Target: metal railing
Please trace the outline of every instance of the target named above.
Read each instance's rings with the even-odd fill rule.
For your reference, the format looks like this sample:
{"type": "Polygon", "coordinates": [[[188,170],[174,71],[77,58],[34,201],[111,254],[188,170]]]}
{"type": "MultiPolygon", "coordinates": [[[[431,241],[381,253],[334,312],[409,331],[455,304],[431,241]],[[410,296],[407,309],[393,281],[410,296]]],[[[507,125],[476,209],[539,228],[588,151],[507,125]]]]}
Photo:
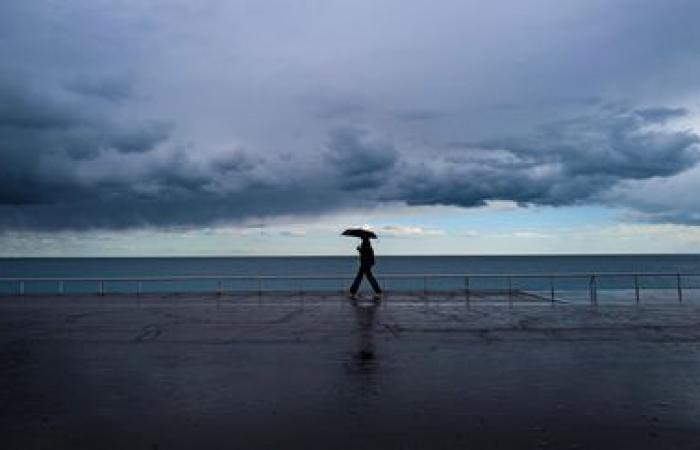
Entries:
{"type": "MultiPolygon", "coordinates": [[[[640,303],[641,291],[646,289],[671,290],[679,303],[683,302],[684,290],[696,288],[687,282],[697,277],[700,282],[700,273],[636,272],[602,272],[594,273],[572,272],[568,273],[482,273],[457,274],[447,273],[394,273],[376,275],[385,290],[391,292],[409,292],[427,297],[431,294],[448,293],[464,295],[465,300],[470,301],[473,296],[497,293],[505,295],[510,299],[523,293],[536,292],[540,299],[555,302],[564,295],[585,291],[592,306],[598,304],[598,294],[602,289],[634,292],[634,302],[640,303]]],[[[326,292],[343,292],[353,278],[347,275],[328,274],[324,275],[204,275],[125,277],[0,277],[0,286],[15,285],[14,289],[3,293],[12,295],[47,294],[63,295],[84,293],[102,295],[118,293],[141,295],[149,293],[211,293],[216,295],[286,293],[308,294],[326,292]],[[81,287],[72,291],[65,290],[68,285],[81,287]],[[55,290],[47,290],[47,284],[54,286],[55,290]],[[40,284],[44,289],[35,289],[40,284]],[[124,285],[132,286],[128,290],[124,285]]]]}

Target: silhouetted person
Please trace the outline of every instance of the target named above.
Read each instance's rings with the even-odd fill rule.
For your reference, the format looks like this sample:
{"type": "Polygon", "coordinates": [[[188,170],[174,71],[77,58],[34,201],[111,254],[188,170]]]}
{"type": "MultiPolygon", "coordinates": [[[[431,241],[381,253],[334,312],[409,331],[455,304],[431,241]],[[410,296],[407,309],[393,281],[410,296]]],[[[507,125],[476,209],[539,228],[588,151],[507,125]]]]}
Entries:
{"type": "Polygon", "coordinates": [[[374,251],[371,246],[369,238],[363,237],[361,244],[357,248],[359,255],[360,265],[356,276],[350,288],[350,296],[354,300],[362,280],[363,276],[366,276],[375,292],[375,299],[381,299],[382,291],[377,281],[373,275],[371,269],[375,263],[374,251]]]}

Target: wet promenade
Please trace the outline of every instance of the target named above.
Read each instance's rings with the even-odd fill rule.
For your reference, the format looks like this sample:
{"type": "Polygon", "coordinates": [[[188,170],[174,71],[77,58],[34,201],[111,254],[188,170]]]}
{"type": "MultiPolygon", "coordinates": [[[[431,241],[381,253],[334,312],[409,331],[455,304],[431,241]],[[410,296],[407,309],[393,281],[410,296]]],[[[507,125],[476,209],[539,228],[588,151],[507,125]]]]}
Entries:
{"type": "Polygon", "coordinates": [[[431,449],[450,448],[551,449],[698,448],[700,437],[700,308],[692,305],[592,306],[535,301],[531,298],[489,299],[469,303],[457,298],[389,297],[378,306],[363,299],[356,306],[340,296],[208,296],[4,297],[0,303],[0,427],[3,449],[56,448],[124,449],[247,448],[334,448],[431,449]]]}

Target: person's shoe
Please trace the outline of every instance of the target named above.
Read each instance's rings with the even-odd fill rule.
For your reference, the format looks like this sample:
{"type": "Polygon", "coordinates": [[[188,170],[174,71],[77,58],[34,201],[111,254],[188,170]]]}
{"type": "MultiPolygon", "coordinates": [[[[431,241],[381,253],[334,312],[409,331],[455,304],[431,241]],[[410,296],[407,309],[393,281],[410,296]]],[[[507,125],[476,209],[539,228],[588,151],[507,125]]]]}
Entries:
{"type": "Polygon", "coordinates": [[[349,298],[351,300],[357,300],[357,293],[353,293],[352,291],[348,291],[346,294],[347,298],[349,298]]]}
{"type": "Polygon", "coordinates": [[[383,291],[379,293],[375,293],[373,296],[373,300],[378,303],[382,301],[384,297],[383,291]]]}

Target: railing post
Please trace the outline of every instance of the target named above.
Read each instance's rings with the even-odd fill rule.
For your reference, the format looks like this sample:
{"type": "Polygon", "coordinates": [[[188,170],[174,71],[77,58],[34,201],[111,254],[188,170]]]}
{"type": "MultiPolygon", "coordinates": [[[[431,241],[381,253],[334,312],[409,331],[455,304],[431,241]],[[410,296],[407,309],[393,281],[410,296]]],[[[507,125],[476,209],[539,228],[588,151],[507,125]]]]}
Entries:
{"type": "Polygon", "coordinates": [[[222,280],[218,280],[217,285],[217,294],[218,296],[222,296],[223,294],[223,282],[222,280]]]}
{"type": "Polygon", "coordinates": [[[509,299],[512,299],[512,279],[509,275],[507,278],[508,288],[508,295],[509,299]]]}
{"type": "Polygon", "coordinates": [[[262,295],[262,280],[259,276],[257,279],[258,295],[260,298],[262,295]]]}
{"type": "Polygon", "coordinates": [[[555,299],[554,282],[553,277],[551,277],[549,278],[550,284],[550,295],[552,305],[555,301],[555,299]]]}
{"type": "Polygon", "coordinates": [[[677,283],[678,299],[679,303],[682,303],[683,299],[682,292],[682,288],[681,275],[679,274],[677,274],[677,283]]]}
{"type": "Polygon", "coordinates": [[[103,280],[100,280],[98,283],[99,294],[100,296],[104,296],[105,295],[104,282],[103,280]]]}
{"type": "Polygon", "coordinates": [[[19,283],[19,295],[24,295],[25,293],[25,284],[24,280],[20,280],[19,283]]]}
{"type": "Polygon", "coordinates": [[[638,304],[640,303],[640,299],[639,284],[638,275],[635,275],[634,278],[635,288],[635,292],[636,304],[638,304]]]}
{"type": "Polygon", "coordinates": [[[138,280],[137,283],[137,296],[140,296],[142,291],[142,284],[141,280],[138,280]]]}
{"type": "Polygon", "coordinates": [[[58,281],[58,293],[59,295],[63,295],[64,293],[64,285],[62,280],[58,281]]]}
{"type": "Polygon", "coordinates": [[[468,276],[465,276],[464,280],[465,286],[465,299],[468,304],[470,301],[470,280],[468,276]]]}
{"type": "Polygon", "coordinates": [[[425,275],[423,278],[423,291],[424,297],[428,298],[427,297],[427,278],[425,275]]]}
{"type": "Polygon", "coordinates": [[[597,294],[596,277],[595,275],[591,275],[589,284],[590,296],[591,304],[593,305],[597,305],[597,294]]]}

